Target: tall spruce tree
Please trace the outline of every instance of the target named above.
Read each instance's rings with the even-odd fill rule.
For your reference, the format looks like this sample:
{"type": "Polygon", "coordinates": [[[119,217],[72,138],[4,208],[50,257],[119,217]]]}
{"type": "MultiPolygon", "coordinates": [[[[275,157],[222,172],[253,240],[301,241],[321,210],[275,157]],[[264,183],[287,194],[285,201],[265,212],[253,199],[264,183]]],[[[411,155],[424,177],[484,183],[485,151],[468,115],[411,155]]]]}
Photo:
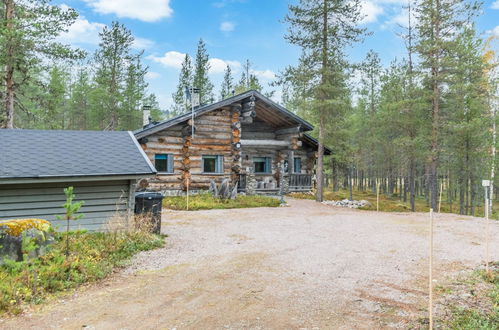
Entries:
{"type": "Polygon", "coordinates": [[[5,0],[0,3],[0,10],[3,16],[0,22],[0,71],[2,78],[3,97],[2,102],[2,114],[0,118],[0,127],[13,128],[15,115],[16,103],[19,108],[24,106],[18,102],[22,98],[18,93],[22,85],[28,84],[38,77],[31,75],[38,70],[34,67],[42,65],[44,59],[75,59],[84,57],[83,52],[57,42],[56,39],[62,32],[67,31],[68,27],[73,24],[78,15],[75,10],[63,6],[51,5],[48,0],[34,0],[30,1],[12,0],[5,0]]]}
{"type": "Polygon", "coordinates": [[[94,125],[98,125],[100,129],[111,130],[118,129],[120,122],[120,111],[122,108],[124,100],[124,87],[126,83],[127,69],[133,58],[131,51],[134,39],[130,31],[124,25],[114,21],[110,27],[106,27],[99,33],[100,39],[99,47],[96,51],[94,57],[95,74],[94,79],[95,86],[91,94],[92,110],[94,125]]]}
{"type": "Polygon", "coordinates": [[[289,68],[284,76],[284,80],[301,81],[300,85],[304,87],[301,94],[304,99],[310,100],[309,104],[316,114],[316,118],[319,125],[318,139],[317,180],[317,188],[316,201],[323,201],[324,169],[324,145],[326,133],[327,119],[338,120],[343,96],[335,79],[336,75],[342,75],[342,68],[337,67],[345,64],[343,57],[344,48],[354,42],[358,41],[365,30],[359,27],[359,23],[362,18],[360,14],[360,0],[300,0],[298,5],[289,5],[289,13],[285,19],[289,24],[288,32],[286,38],[290,43],[301,47],[302,51],[299,61],[299,65],[295,68],[289,68]]]}
{"type": "Polygon", "coordinates": [[[224,72],[224,76],[221,87],[220,94],[220,99],[224,99],[231,96],[234,91],[234,83],[231,69],[229,65],[228,64],[224,72]]]}
{"type": "Polygon", "coordinates": [[[172,95],[173,103],[169,113],[172,116],[177,116],[186,112],[189,108],[189,104],[185,93],[186,89],[192,86],[193,82],[193,70],[191,60],[187,53],[184,58],[179,76],[179,80],[176,91],[172,95]]]}
{"type": "Polygon", "coordinates": [[[210,68],[209,58],[204,41],[201,38],[198,43],[195,61],[194,70],[193,83],[194,87],[199,89],[200,103],[205,104],[213,102],[214,98],[213,93],[213,89],[214,87],[210,80],[208,75],[210,68]]]}

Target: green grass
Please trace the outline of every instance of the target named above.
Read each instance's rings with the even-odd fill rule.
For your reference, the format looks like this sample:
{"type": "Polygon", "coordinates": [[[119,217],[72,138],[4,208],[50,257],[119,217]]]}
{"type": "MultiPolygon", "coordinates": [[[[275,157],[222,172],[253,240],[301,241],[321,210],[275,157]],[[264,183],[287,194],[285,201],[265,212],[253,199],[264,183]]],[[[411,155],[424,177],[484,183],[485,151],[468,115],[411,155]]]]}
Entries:
{"type": "Polygon", "coordinates": [[[487,276],[483,270],[474,275],[477,278],[472,282],[471,289],[475,287],[477,283],[482,282],[488,283],[489,288],[485,294],[491,306],[491,309],[486,311],[482,308],[473,306],[469,306],[465,308],[451,306],[451,315],[449,319],[443,322],[444,328],[455,329],[499,329],[499,270],[492,271],[492,276],[487,276]]]}
{"type": "Polygon", "coordinates": [[[56,242],[51,245],[48,253],[33,260],[18,262],[8,260],[5,264],[0,266],[0,314],[7,312],[15,314],[22,312],[22,306],[26,303],[33,303],[37,304],[43,302],[48,296],[74,288],[84,283],[96,281],[105,277],[112,272],[115,267],[123,266],[129,258],[137,252],[161,247],[164,243],[164,237],[144,232],[108,233],[90,233],[79,231],[70,233],[70,257],[65,257],[65,234],[56,234],[56,242]]]}
{"type": "MultiPolygon", "coordinates": [[[[407,212],[411,211],[410,203],[401,201],[397,195],[392,196],[388,196],[384,194],[380,194],[379,199],[379,210],[385,212],[407,212]]],[[[360,209],[369,210],[376,210],[376,195],[370,191],[361,191],[353,190],[353,200],[368,200],[371,204],[360,209]]],[[[350,198],[348,190],[341,190],[334,192],[331,190],[326,190],[324,193],[324,200],[341,200],[350,198]]],[[[429,206],[424,198],[416,198],[415,203],[416,212],[429,212],[429,206]]],[[[311,193],[292,193],[287,196],[302,199],[315,199],[315,195],[311,193]]],[[[451,208],[449,203],[446,201],[442,201],[441,208],[441,213],[450,213],[451,208]]],[[[475,216],[484,216],[483,207],[480,205],[475,207],[475,216]]],[[[459,206],[457,202],[453,202],[452,213],[459,214],[459,206]]],[[[490,217],[495,219],[499,218],[499,214],[497,211],[490,217]]]]}
{"type": "MultiPolygon", "coordinates": [[[[189,206],[188,210],[192,211],[195,210],[220,209],[243,208],[266,207],[276,207],[280,205],[280,201],[274,197],[255,195],[251,196],[239,195],[233,200],[223,200],[214,197],[210,194],[204,193],[202,194],[193,195],[189,197],[189,206]]],[[[165,197],[163,200],[163,205],[165,208],[177,210],[187,210],[187,198],[184,196],[176,196],[174,197],[165,197]]]]}

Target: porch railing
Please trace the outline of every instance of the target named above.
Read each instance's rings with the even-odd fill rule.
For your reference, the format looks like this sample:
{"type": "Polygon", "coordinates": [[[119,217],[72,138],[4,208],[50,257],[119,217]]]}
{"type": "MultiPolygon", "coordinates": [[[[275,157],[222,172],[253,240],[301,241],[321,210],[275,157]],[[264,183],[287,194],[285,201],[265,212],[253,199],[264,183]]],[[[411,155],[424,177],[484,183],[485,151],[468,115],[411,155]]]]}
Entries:
{"type": "MultiPolygon", "coordinates": [[[[308,174],[292,174],[288,176],[289,182],[289,191],[293,192],[302,191],[307,191],[311,190],[312,186],[312,175],[308,174]]],[[[247,174],[239,174],[238,191],[245,191],[247,182],[247,174]]],[[[278,188],[278,184],[277,186],[276,188],[278,188]]]]}
{"type": "Polygon", "coordinates": [[[289,177],[289,190],[292,191],[307,191],[311,189],[312,187],[312,175],[308,174],[291,174],[289,177]]]}

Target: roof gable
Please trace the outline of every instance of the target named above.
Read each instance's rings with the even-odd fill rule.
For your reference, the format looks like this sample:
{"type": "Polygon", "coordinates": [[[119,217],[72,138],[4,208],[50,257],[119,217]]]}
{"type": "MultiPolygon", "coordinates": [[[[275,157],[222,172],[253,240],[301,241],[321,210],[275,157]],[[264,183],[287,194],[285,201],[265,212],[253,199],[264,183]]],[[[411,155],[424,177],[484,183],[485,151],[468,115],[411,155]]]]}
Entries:
{"type": "MultiPolygon", "coordinates": [[[[302,131],[309,131],[313,129],[312,125],[306,121],[257,91],[252,90],[236,95],[215,103],[196,108],[193,116],[198,117],[208,112],[239,103],[254,96],[259,106],[257,110],[257,116],[264,120],[276,120],[280,119],[282,123],[292,125],[299,125],[302,131]]],[[[189,112],[181,115],[138,130],[134,132],[135,136],[139,139],[163,130],[191,119],[193,113],[189,112]]]]}
{"type": "Polygon", "coordinates": [[[121,131],[85,131],[0,129],[0,180],[6,179],[69,177],[105,176],[116,175],[124,176],[128,175],[133,176],[154,174],[156,171],[131,132],[121,131]]]}

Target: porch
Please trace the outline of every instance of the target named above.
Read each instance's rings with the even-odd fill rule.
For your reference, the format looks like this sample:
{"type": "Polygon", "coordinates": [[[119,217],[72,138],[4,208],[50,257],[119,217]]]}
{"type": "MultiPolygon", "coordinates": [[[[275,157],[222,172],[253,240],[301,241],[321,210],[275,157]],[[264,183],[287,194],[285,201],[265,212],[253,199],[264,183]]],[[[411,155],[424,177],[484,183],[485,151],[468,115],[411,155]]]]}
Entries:
{"type": "MultiPolygon", "coordinates": [[[[312,190],[312,175],[310,174],[292,173],[294,174],[286,174],[284,179],[288,181],[288,192],[306,192],[312,190]]],[[[256,185],[255,190],[257,194],[279,194],[280,188],[279,181],[274,180],[272,176],[265,175],[261,175],[255,174],[256,185]]],[[[248,174],[238,174],[238,192],[246,192],[248,174]]]]}

